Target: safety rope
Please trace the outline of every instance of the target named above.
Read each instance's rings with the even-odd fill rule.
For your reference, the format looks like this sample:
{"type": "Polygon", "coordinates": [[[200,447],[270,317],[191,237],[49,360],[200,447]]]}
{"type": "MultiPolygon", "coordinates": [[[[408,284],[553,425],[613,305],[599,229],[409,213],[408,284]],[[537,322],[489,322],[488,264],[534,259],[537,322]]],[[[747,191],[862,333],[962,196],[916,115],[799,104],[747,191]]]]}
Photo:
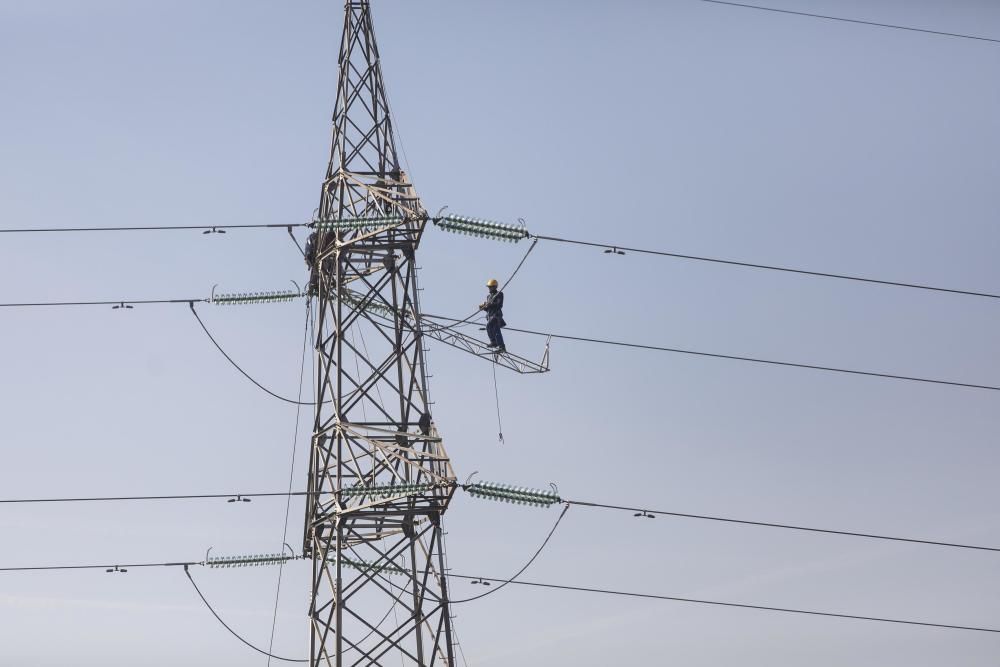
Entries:
{"type": "MultiPolygon", "coordinates": [[[[306,316],[300,365],[300,373],[295,422],[292,443],[292,450],[288,486],[282,536],[282,551],[285,548],[289,521],[292,488],[294,479],[296,456],[298,444],[301,414],[305,364],[308,347],[311,315],[311,299],[306,300],[306,316]]],[[[276,626],[284,566],[284,560],[279,563],[270,637],[269,641],[267,665],[270,666],[271,662],[276,626]]]]}
{"type": "Polygon", "coordinates": [[[499,444],[504,444],[504,437],[502,431],[502,423],[501,416],[499,395],[496,374],[496,364],[492,364],[491,366],[493,374],[493,378],[498,424],[498,436],[499,444]]]}

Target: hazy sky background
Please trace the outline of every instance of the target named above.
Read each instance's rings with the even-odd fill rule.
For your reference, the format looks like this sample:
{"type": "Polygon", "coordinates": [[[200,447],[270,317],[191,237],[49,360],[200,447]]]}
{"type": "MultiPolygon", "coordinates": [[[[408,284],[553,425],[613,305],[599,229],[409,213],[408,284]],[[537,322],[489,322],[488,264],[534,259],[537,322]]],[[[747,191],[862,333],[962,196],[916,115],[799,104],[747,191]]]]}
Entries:
{"type": "MultiPolygon", "coordinates": [[[[536,233],[994,292],[1000,291],[1000,45],[677,0],[658,2],[381,2],[373,7],[383,69],[408,167],[426,207],[511,222],[522,216],[536,233]]],[[[449,348],[430,351],[435,417],[459,475],[544,488],[552,480],[568,498],[1000,546],[999,394],[556,341],[547,376],[499,375],[505,445],[497,444],[491,367],[449,348]]],[[[339,2],[6,1],[0,7],[0,226],[12,227],[306,222],[315,208],[327,160],[343,5],[339,2]]],[[[237,375],[206,340],[184,304],[134,308],[0,309],[1,498],[285,490],[296,414],[237,375]]],[[[989,301],[541,243],[506,293],[509,325],[709,351],[991,384],[1000,384],[1000,304],[989,301]]],[[[525,579],[965,625],[1000,626],[1000,559],[998,555],[625,514],[577,507],[525,579]]],[[[614,664],[773,667],[996,666],[1000,636],[512,587],[454,609],[468,665],[595,666],[614,664]]],[[[101,572],[0,573],[0,665],[95,667],[266,664],[211,619],[178,569],[149,569],[111,576],[101,572]]],[[[0,236],[0,301],[208,297],[209,292],[281,289],[305,278],[304,265],[284,231],[0,236]]],[[[170,560],[279,550],[285,502],[258,501],[0,506],[1,566],[170,560]]],[[[445,520],[454,572],[504,578],[518,569],[547,533],[558,512],[488,503],[459,494],[445,520]]],[[[305,308],[297,303],[200,311],[225,348],[265,385],[288,396],[296,393],[305,308]]],[[[429,231],[420,247],[424,308],[462,317],[483,298],[483,280],[508,275],[527,248],[429,231]]],[[[768,1],[772,6],[1000,38],[1000,4],[986,0],[768,1]]],[[[268,643],[277,569],[195,570],[194,574],[223,617],[255,644],[268,643]]],[[[286,568],[274,650],[290,658],[307,656],[308,566],[286,568]]],[[[509,348],[537,359],[544,341],[509,333],[509,348]]],[[[299,435],[296,488],[304,488],[309,411],[299,435]]],[[[302,503],[292,503],[289,543],[301,547],[302,503]]],[[[456,597],[482,590],[456,581],[456,597]]]]}

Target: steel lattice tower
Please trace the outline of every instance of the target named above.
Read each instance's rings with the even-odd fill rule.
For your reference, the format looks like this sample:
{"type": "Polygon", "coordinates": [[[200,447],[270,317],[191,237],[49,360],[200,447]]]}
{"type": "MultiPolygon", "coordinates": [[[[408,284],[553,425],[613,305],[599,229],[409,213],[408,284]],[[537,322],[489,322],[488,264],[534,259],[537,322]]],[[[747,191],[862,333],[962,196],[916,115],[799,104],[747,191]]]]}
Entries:
{"type": "Polygon", "coordinates": [[[312,559],[311,624],[311,665],[398,665],[402,656],[404,664],[453,666],[454,660],[440,521],[455,489],[455,476],[430,412],[414,259],[428,216],[399,163],[368,0],[349,0],[345,7],[330,160],[318,211],[312,268],[315,279],[316,400],[308,485],[304,553],[312,559]]]}

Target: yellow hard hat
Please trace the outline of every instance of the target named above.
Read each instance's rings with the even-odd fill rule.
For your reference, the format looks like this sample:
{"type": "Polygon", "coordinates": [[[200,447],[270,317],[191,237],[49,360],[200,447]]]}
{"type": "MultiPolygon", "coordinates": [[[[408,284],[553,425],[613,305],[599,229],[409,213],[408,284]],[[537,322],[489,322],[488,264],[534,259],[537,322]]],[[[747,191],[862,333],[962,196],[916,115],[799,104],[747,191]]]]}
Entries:
{"type": "Polygon", "coordinates": [[[487,281],[486,285],[491,288],[493,287],[497,287],[499,282],[495,279],[493,279],[492,278],[487,281]]]}

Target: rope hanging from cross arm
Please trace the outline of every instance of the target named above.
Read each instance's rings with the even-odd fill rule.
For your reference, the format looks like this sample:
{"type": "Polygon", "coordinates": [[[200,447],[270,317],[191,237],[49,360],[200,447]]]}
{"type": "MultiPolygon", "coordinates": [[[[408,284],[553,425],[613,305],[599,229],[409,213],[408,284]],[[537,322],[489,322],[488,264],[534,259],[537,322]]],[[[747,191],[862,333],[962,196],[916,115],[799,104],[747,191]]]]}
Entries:
{"type": "MultiPolygon", "coordinates": [[[[292,448],[289,479],[287,487],[286,505],[281,539],[282,545],[286,544],[295,468],[301,414],[305,364],[307,354],[311,319],[311,300],[307,299],[306,304],[306,314],[300,365],[300,374],[297,401],[292,443],[292,448]]],[[[268,648],[268,652],[272,653],[276,629],[276,625],[284,567],[284,560],[279,563],[271,629],[268,648]]],[[[272,655],[269,655],[267,664],[270,665],[272,655]]]]}
{"type": "Polygon", "coordinates": [[[496,363],[491,364],[493,374],[493,382],[494,386],[497,415],[498,425],[498,438],[500,445],[504,444],[504,439],[502,429],[502,424],[500,406],[499,394],[496,373],[496,363]]]}
{"type": "Polygon", "coordinates": [[[245,639],[232,629],[219,615],[205,597],[190,574],[188,566],[184,564],[184,572],[200,598],[205,605],[212,614],[226,630],[246,646],[261,654],[278,660],[287,662],[304,663],[309,662],[309,659],[293,659],[280,656],[274,655],[254,645],[245,639]]]}

